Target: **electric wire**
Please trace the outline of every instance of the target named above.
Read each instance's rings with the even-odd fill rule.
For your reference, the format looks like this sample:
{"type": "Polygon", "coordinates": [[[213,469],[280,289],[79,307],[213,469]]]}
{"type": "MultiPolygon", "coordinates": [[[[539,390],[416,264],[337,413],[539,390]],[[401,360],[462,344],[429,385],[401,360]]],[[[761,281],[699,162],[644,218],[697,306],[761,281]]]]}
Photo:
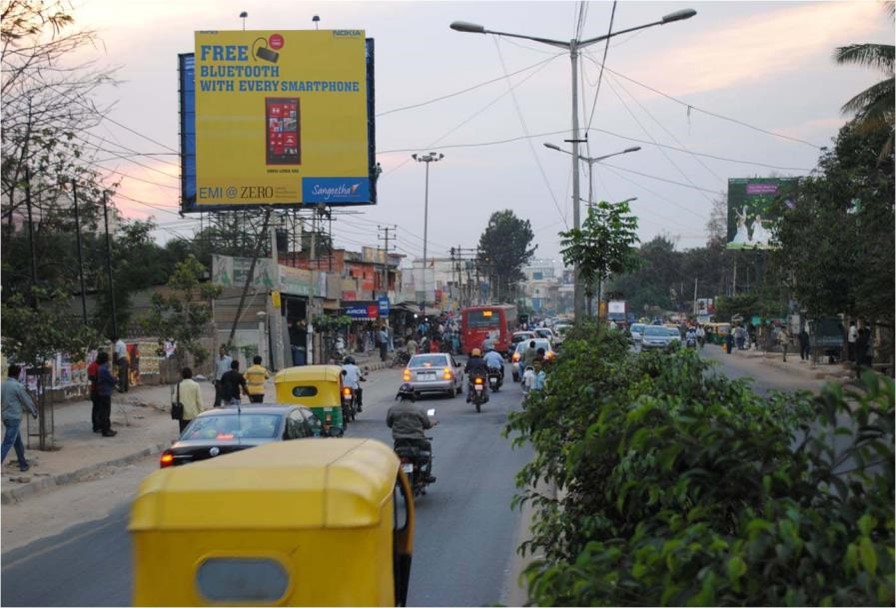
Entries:
{"type": "Polygon", "coordinates": [[[677,202],[645,186],[639,182],[632,180],[615,169],[621,169],[607,163],[603,163],[602,168],[606,169],[613,173],[618,177],[653,195],[654,196],[669,203],[685,212],[689,213],[702,221],[707,219],[691,209],[681,205],[677,202]]]}
{"type": "MultiPolygon", "coordinates": [[[[603,53],[603,57],[597,83],[596,89],[586,130],[590,129],[592,124],[600,90],[604,71],[603,66],[606,62],[609,47],[610,35],[612,32],[617,4],[617,0],[614,0],[612,7],[607,36],[603,53]]],[[[590,148],[590,142],[586,142],[589,157],[591,155],[590,148]]],[[[582,62],[582,67],[585,65],[582,62]]]]}
{"type": "MultiPolygon", "coordinates": [[[[542,165],[541,160],[536,152],[529,135],[529,130],[522,112],[516,95],[510,85],[509,76],[507,81],[513,104],[524,133],[532,155],[537,165],[546,187],[557,210],[559,215],[565,220],[565,216],[558,202],[542,165]]],[[[497,37],[493,37],[493,41],[503,70],[506,74],[507,70],[503,55],[500,48],[500,43],[497,37]]],[[[578,205],[578,200],[573,203],[578,205]]]]}
{"type": "MultiPolygon", "coordinates": [[[[410,105],[387,110],[376,114],[377,118],[398,112],[417,108],[455,97],[505,79],[505,77],[498,77],[477,84],[467,88],[422,102],[410,105]]],[[[551,57],[516,71],[509,75],[513,76],[531,70],[545,63],[549,62],[553,59],[565,53],[555,53],[547,51],[551,57]]]]}

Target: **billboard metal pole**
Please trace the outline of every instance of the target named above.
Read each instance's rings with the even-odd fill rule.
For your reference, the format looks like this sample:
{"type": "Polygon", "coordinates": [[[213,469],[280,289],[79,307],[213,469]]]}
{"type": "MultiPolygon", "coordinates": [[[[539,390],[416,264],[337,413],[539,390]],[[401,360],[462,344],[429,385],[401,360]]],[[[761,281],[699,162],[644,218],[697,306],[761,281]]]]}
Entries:
{"type": "Polygon", "coordinates": [[[108,284],[111,305],[112,325],[112,338],[116,339],[121,336],[118,335],[116,306],[113,279],[112,265],[111,262],[112,255],[108,221],[108,191],[103,191],[104,224],[107,255],[107,262],[108,284]]]}
{"type": "Polygon", "coordinates": [[[228,351],[232,345],[237,325],[240,319],[249,287],[253,280],[254,271],[261,248],[264,243],[266,236],[266,231],[271,214],[272,208],[268,207],[265,212],[262,230],[259,235],[241,296],[227,342],[228,351]]]}
{"type": "Polygon", "coordinates": [[[77,184],[73,179],[72,184],[72,188],[76,234],[77,251],[78,257],[79,280],[81,296],[82,316],[83,324],[87,324],[86,296],[85,289],[83,266],[81,231],[78,200],[77,189],[77,184]]]}
{"type": "MultiPolygon", "coordinates": [[[[272,359],[271,364],[274,370],[278,370],[284,368],[284,363],[282,327],[282,317],[280,305],[272,302],[272,308],[271,331],[274,332],[274,356],[272,359]]],[[[273,269],[274,290],[279,292],[281,287],[280,284],[280,277],[278,253],[277,249],[276,228],[275,222],[271,222],[269,226],[271,242],[271,257],[273,269]]]]}

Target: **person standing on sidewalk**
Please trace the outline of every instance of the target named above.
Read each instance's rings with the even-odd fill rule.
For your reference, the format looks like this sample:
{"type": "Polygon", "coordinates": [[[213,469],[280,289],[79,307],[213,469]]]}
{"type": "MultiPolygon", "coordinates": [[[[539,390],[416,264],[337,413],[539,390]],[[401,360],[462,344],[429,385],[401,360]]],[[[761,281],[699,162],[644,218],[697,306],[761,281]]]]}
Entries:
{"type": "Polygon", "coordinates": [[[103,351],[98,354],[97,359],[99,366],[97,381],[98,404],[97,411],[98,426],[103,437],[114,437],[117,433],[111,427],[111,397],[115,389],[117,382],[110,369],[109,362],[109,356],[107,352],[103,351]]]}
{"type": "Polygon", "coordinates": [[[224,374],[221,379],[222,393],[222,401],[227,405],[232,405],[239,404],[241,399],[241,389],[244,394],[248,395],[248,387],[245,379],[239,371],[239,362],[235,360],[231,362],[231,369],[224,374]]]}
{"type": "Polygon", "coordinates": [[[115,363],[118,368],[118,388],[119,392],[128,392],[129,382],[129,361],[127,347],[124,341],[121,338],[113,337],[114,345],[115,363]]]}
{"type": "Polygon", "coordinates": [[[787,359],[786,360],[789,345],[791,340],[790,330],[785,326],[783,326],[780,331],[778,335],[779,342],[782,348],[783,356],[783,362],[786,363],[787,359]]]}
{"type": "Polygon", "coordinates": [[[257,355],[253,359],[253,365],[248,368],[245,374],[245,379],[247,386],[247,392],[250,402],[255,403],[263,403],[265,390],[265,381],[270,378],[270,374],[266,368],[262,365],[262,357],[257,355]]]}
{"type": "Polygon", "coordinates": [[[848,360],[852,362],[856,361],[856,345],[858,337],[858,330],[856,326],[856,322],[851,320],[847,338],[848,342],[848,360]]]}
{"type": "Polygon", "coordinates": [[[387,355],[389,343],[389,338],[388,333],[385,325],[381,326],[377,336],[377,340],[379,348],[381,361],[385,362],[387,358],[387,355]]]}
{"type": "Polygon", "coordinates": [[[183,406],[183,414],[179,422],[179,431],[182,433],[188,424],[204,410],[202,402],[200,385],[192,379],[192,369],[186,366],[182,370],[182,379],[178,386],[178,394],[180,402],[183,406]]]}
{"type": "Polygon", "coordinates": [[[87,366],[87,372],[89,383],[89,389],[90,399],[92,403],[91,415],[92,423],[92,430],[96,433],[101,431],[98,415],[99,409],[99,403],[98,398],[97,385],[99,370],[99,365],[96,358],[87,366]]]}
{"type": "Polygon", "coordinates": [[[21,371],[20,366],[14,364],[9,366],[7,378],[0,387],[0,404],[2,404],[2,423],[4,427],[4,436],[2,442],[0,462],[4,462],[10,450],[14,446],[17,457],[20,471],[24,472],[31,469],[25,456],[25,451],[21,436],[20,428],[23,411],[27,410],[36,420],[38,413],[30,396],[22,384],[17,379],[21,371]]]}
{"type": "Polygon", "coordinates": [[[810,343],[808,329],[808,321],[801,324],[801,329],[799,334],[800,352],[801,360],[806,361],[810,361],[810,343]]]}
{"type": "Polygon", "coordinates": [[[213,407],[220,407],[222,400],[222,389],[221,380],[224,374],[230,370],[230,367],[233,360],[232,357],[228,354],[226,345],[222,344],[219,349],[219,357],[216,362],[215,383],[215,398],[213,407]]]}

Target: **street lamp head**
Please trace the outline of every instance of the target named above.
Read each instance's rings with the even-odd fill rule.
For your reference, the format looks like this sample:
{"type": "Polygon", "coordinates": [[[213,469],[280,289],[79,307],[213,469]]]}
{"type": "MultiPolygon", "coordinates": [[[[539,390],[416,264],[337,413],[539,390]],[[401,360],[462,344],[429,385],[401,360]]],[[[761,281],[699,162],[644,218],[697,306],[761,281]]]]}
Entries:
{"type": "Polygon", "coordinates": [[[450,24],[450,28],[456,31],[470,33],[476,33],[485,34],[485,28],[481,25],[463,21],[455,21],[450,24]]]}
{"type": "Polygon", "coordinates": [[[242,11],[239,16],[239,17],[244,19],[248,17],[248,13],[246,11],[242,11]]]}
{"type": "Polygon", "coordinates": [[[444,158],[444,154],[443,153],[439,153],[438,158],[440,160],[444,158]]]}
{"type": "Polygon", "coordinates": [[[636,147],[631,147],[624,150],[624,153],[629,153],[638,151],[642,148],[639,146],[634,146],[636,147]]]}
{"type": "Polygon", "coordinates": [[[554,144],[548,143],[544,143],[545,147],[553,150],[562,151],[560,147],[554,144]]]}
{"type": "Polygon", "coordinates": [[[696,11],[693,9],[683,9],[666,15],[662,17],[662,23],[664,24],[676,21],[688,19],[696,15],[696,11]]]}
{"type": "Polygon", "coordinates": [[[414,160],[417,160],[418,156],[416,153],[414,153],[411,155],[414,160]]]}

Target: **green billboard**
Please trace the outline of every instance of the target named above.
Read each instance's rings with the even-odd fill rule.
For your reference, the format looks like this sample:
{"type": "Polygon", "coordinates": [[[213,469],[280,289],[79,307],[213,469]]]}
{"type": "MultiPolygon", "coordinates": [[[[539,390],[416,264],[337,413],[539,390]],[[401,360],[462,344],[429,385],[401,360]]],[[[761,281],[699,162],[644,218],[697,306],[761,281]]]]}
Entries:
{"type": "Polygon", "coordinates": [[[794,194],[800,178],[733,178],[728,180],[728,249],[769,249],[774,247],[774,235],[777,219],[772,210],[774,201],[781,197],[790,197],[794,194]]]}

